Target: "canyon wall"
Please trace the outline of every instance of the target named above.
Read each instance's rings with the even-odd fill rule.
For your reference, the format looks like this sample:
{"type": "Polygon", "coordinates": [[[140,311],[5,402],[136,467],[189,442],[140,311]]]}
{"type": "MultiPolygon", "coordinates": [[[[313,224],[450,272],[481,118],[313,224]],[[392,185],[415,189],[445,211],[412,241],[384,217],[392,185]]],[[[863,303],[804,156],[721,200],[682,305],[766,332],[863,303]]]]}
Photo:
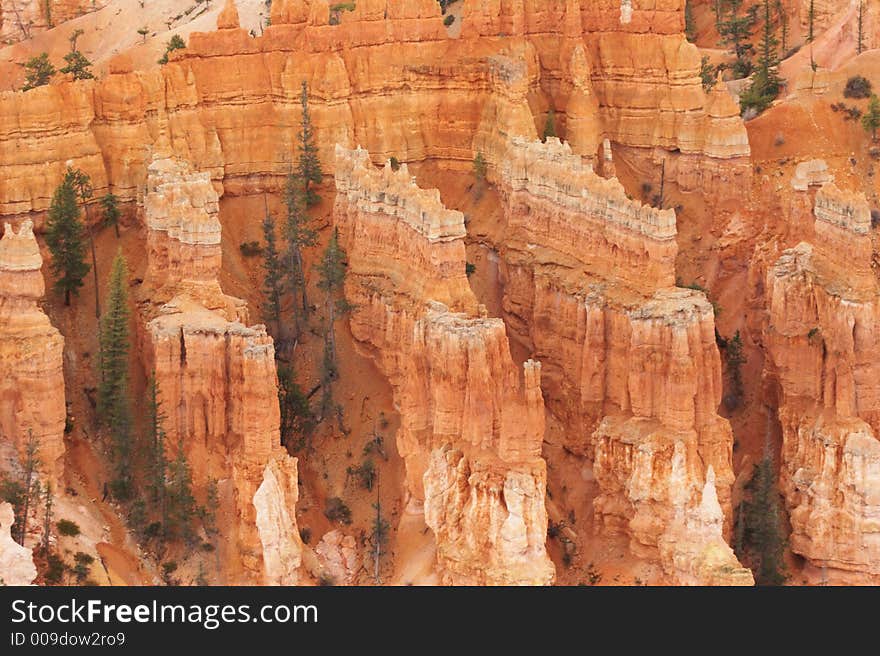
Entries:
{"type": "Polygon", "coordinates": [[[30,221],[26,219],[16,232],[7,222],[0,244],[0,439],[11,442],[17,449],[19,458],[23,460],[30,434],[37,440],[42,471],[57,485],[63,471],[64,435],[66,412],[63,372],[63,357],[64,339],[38,304],[45,292],[40,251],[30,221]]]}
{"type": "Polygon", "coordinates": [[[551,411],[568,427],[563,441],[568,450],[591,457],[600,493],[593,503],[598,525],[606,531],[628,534],[633,553],[660,560],[669,575],[682,582],[744,583],[751,580],[722,538],[730,526],[730,502],[732,433],[728,422],[717,415],[722,393],[720,357],[715,343],[714,310],[701,292],[675,287],[676,228],[674,211],[655,209],[630,200],[617,180],[598,177],[590,164],[554,137],[544,143],[513,137],[494,166],[505,212],[505,232],[493,245],[500,253],[505,319],[510,333],[543,363],[542,387],[551,411]],[[670,537],[685,530],[702,537],[693,545],[670,537]],[[706,498],[704,521],[693,518],[706,498]],[[721,555],[713,560],[696,555],[703,551],[721,555]],[[691,550],[687,554],[671,552],[676,548],[691,550]],[[704,488],[711,478],[711,494],[704,488]]]}
{"type": "Polygon", "coordinates": [[[619,24],[619,6],[611,2],[601,13],[585,0],[510,3],[510,26],[500,24],[492,2],[484,6],[466,0],[462,38],[450,39],[435,0],[360,1],[353,12],[341,12],[339,25],[330,25],[327,2],[296,0],[273,3],[273,23],[257,38],[238,28],[235,12],[222,12],[217,32],[192,34],[186,49],[171,52],[169,65],[137,72],[124,54],[110,63],[110,74],[101,80],[61,81],[24,93],[0,92],[0,216],[45,211],[68,161],[91,175],[98,198],[109,189],[125,200],[134,200],[145,182],[150,150],[160,141],[233,194],[278,188],[295,151],[301,81],[310,82],[310,103],[325,171],[333,171],[335,144],[364,144],[375,161],[441,159],[467,167],[474,155],[471,145],[494,86],[489,58],[500,54],[526,60],[531,121],[542,121],[548,107],[556,108],[561,133],[585,155],[591,156],[602,139],[609,138],[628,158],[648,163],[668,158],[667,179],[714,194],[740,188],[750,151],[733,100],[706,98],[699,80],[699,52],[680,35],[682,2],[671,2],[661,9],[634,1],[631,22],[619,24]]]}
{"type": "Polygon", "coordinates": [[[404,164],[399,171],[373,169],[367,151],[337,148],[336,173],[337,195],[333,218],[350,263],[344,293],[354,307],[350,320],[352,333],[360,348],[374,358],[391,383],[401,423],[396,442],[406,464],[406,490],[411,511],[423,508],[427,525],[434,531],[437,547],[437,567],[445,584],[550,584],[555,570],[545,550],[547,519],[545,507],[546,466],[540,455],[544,431],[544,409],[540,389],[541,365],[529,360],[520,371],[511,358],[504,322],[488,317],[471,292],[466,275],[464,215],[443,207],[437,190],[418,189],[404,164]]]}
{"type": "Polygon", "coordinates": [[[815,194],[815,242],[803,242],[784,252],[765,277],[769,316],[763,337],[769,357],[765,366],[765,380],[778,400],[783,439],[780,482],[788,506],[792,531],[790,538],[791,549],[819,567],[849,572],[852,580],[877,582],[880,571],[880,422],[880,288],[872,269],[871,216],[865,196],[840,190],[830,182],[815,194]]]}
{"type": "Polygon", "coordinates": [[[144,203],[148,237],[148,265],[140,304],[144,367],[155,376],[166,417],[167,444],[172,451],[181,443],[193,470],[194,489],[200,499],[211,482],[216,482],[220,498],[221,553],[229,583],[297,584],[302,545],[296,525],[297,463],[280,445],[278,396],[273,341],[262,325],[246,327],[247,314],[244,302],[223,294],[217,281],[221,260],[221,229],[218,217],[218,198],[208,173],[193,173],[186,164],[167,156],[156,156],[150,166],[144,203]]]}

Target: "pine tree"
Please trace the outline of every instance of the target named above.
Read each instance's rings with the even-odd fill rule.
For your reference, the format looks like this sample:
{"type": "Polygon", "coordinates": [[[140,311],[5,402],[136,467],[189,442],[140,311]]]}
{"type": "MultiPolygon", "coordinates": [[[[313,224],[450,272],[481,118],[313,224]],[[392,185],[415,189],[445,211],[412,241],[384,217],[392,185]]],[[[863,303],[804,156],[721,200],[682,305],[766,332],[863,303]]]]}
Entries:
{"type": "Polygon", "coordinates": [[[862,125],[866,132],[871,132],[873,141],[877,141],[877,131],[880,126],[880,100],[876,94],[872,94],[869,101],[868,107],[862,118],[862,125]]]}
{"type": "Polygon", "coordinates": [[[814,0],[810,0],[809,8],[808,13],[808,33],[806,41],[809,43],[814,40],[814,21],[815,15],[814,0]]]}
{"type": "Polygon", "coordinates": [[[120,251],[113,261],[109,284],[107,310],[101,318],[100,341],[100,355],[101,377],[99,387],[98,410],[99,417],[110,429],[113,446],[113,460],[115,469],[114,494],[120,498],[127,498],[131,490],[132,421],[131,417],[128,357],[130,346],[127,265],[120,251]]]}
{"type": "Polygon", "coordinates": [[[788,33],[789,29],[788,18],[781,0],[775,0],[775,7],[780,26],[781,48],[783,58],[788,51],[788,33]]]}
{"type": "Polygon", "coordinates": [[[196,504],[192,489],[192,472],[185,455],[183,438],[182,434],[178,441],[176,457],[169,465],[169,479],[167,491],[168,517],[166,524],[166,535],[181,537],[189,541],[194,537],[193,520],[196,513],[196,504]]]}
{"type": "Polygon", "coordinates": [[[780,585],[786,581],[786,574],[783,554],[785,543],[780,524],[781,514],[775,474],[772,457],[768,453],[755,467],[753,477],[748,486],[750,497],[745,509],[746,535],[747,542],[754,552],[758,562],[756,580],[759,585],[780,585]]]}
{"type": "Polygon", "coordinates": [[[59,71],[64,74],[72,74],[75,80],[94,79],[94,75],[90,70],[92,64],[82,53],[77,50],[72,50],[64,56],[64,60],[68,64],[59,71]]]}
{"type": "Polygon", "coordinates": [[[287,217],[285,227],[285,237],[287,241],[287,251],[286,256],[287,264],[286,271],[288,279],[288,287],[293,294],[295,303],[300,303],[301,312],[294,312],[296,333],[298,337],[309,320],[309,310],[303,253],[303,249],[314,245],[317,240],[317,233],[311,224],[311,220],[305,209],[301,180],[296,174],[290,174],[285,185],[284,199],[287,210],[287,217]]]}
{"type": "Polygon", "coordinates": [[[686,0],[685,5],[685,10],[684,14],[685,20],[685,31],[686,37],[690,42],[695,43],[696,39],[696,26],[691,5],[691,0],[686,0]]]}
{"type": "Polygon", "coordinates": [[[159,511],[163,524],[166,520],[166,479],[169,465],[166,454],[165,443],[166,434],[164,428],[164,421],[166,417],[162,409],[157,382],[153,373],[147,381],[147,412],[148,440],[150,456],[148,486],[151,501],[159,511]]]}
{"type": "Polygon", "coordinates": [[[751,74],[752,68],[751,58],[753,47],[749,40],[755,20],[755,13],[757,6],[752,7],[748,12],[741,13],[743,0],[729,0],[729,16],[719,25],[719,32],[723,44],[732,47],[736,60],[733,66],[733,70],[735,78],[743,78],[751,74]]]}
{"type": "Polygon", "coordinates": [[[274,323],[276,328],[276,338],[279,334],[282,308],[283,280],[284,273],[280,255],[278,251],[275,232],[275,221],[267,207],[262,226],[265,245],[263,252],[263,268],[265,272],[263,291],[266,299],[265,310],[266,320],[274,323]]]}
{"type": "Polygon", "coordinates": [[[42,545],[44,553],[48,553],[51,533],[51,528],[53,513],[53,498],[51,484],[46,482],[43,493],[44,501],[44,519],[42,545]]]}
{"type": "Polygon", "coordinates": [[[108,192],[100,201],[104,214],[104,221],[105,225],[112,225],[115,230],[116,237],[120,238],[119,225],[119,219],[121,215],[118,204],[118,198],[112,192],[108,192]]]}
{"type": "Polygon", "coordinates": [[[51,269],[56,278],[55,290],[65,295],[65,305],[70,305],[71,291],[76,295],[90,269],[85,260],[84,226],[79,220],[80,210],[77,200],[77,194],[72,179],[66,175],[64,180],[55,191],[48,213],[46,240],[52,255],[51,269]]]}
{"type": "Polygon", "coordinates": [[[860,0],[859,5],[858,12],[857,45],[857,54],[861,54],[864,45],[863,36],[864,4],[864,0],[860,0]]]}
{"type": "Polygon", "coordinates": [[[32,58],[22,65],[25,69],[25,84],[22,88],[23,92],[48,84],[51,79],[55,74],[56,70],[49,60],[48,53],[44,52],[39,55],[32,58]]]}
{"type": "Polygon", "coordinates": [[[92,259],[92,269],[94,282],[95,296],[95,314],[96,318],[100,318],[100,307],[97,262],[95,244],[89,220],[89,207],[88,202],[91,198],[93,194],[93,188],[90,178],[86,173],[79,169],[73,169],[68,166],[64,179],[69,179],[73,187],[76,191],[80,201],[83,205],[85,213],[85,228],[88,236],[92,259]]]}
{"type": "Polygon", "coordinates": [[[302,111],[301,130],[298,136],[299,146],[299,157],[297,171],[303,187],[307,207],[316,204],[321,198],[311,189],[312,185],[319,185],[323,180],[323,173],[318,155],[318,148],[315,142],[315,137],[310,115],[308,100],[308,82],[302,81],[301,104],[302,111]]]}
{"type": "Polygon", "coordinates": [[[325,418],[333,407],[332,384],[338,377],[338,370],[334,324],[338,313],[343,313],[349,309],[347,303],[340,297],[344,284],[346,268],[344,260],[345,255],[339,245],[337,231],[333,232],[317,268],[319,275],[318,287],[325,294],[324,345],[321,372],[321,381],[322,395],[320,413],[321,420],[325,418]]]}
{"type": "Polygon", "coordinates": [[[25,457],[23,465],[23,491],[21,515],[18,524],[18,535],[16,540],[20,545],[25,546],[28,518],[31,504],[39,499],[41,488],[39,480],[39,471],[42,464],[39,454],[39,441],[29,428],[28,433],[28,439],[25,446],[25,457]]]}
{"type": "Polygon", "coordinates": [[[542,141],[546,142],[548,137],[556,137],[555,115],[555,111],[551,108],[548,112],[545,123],[543,134],[542,141]]]}
{"type": "Polygon", "coordinates": [[[741,94],[740,103],[741,108],[744,112],[751,108],[758,112],[765,110],[778,95],[780,90],[781,82],[777,72],[778,59],[777,51],[778,43],[773,33],[770,0],[764,0],[764,23],[757,68],[753,76],[749,88],[741,94]]]}
{"type": "Polygon", "coordinates": [[[296,451],[300,450],[311,436],[315,421],[307,396],[302,390],[296,380],[296,374],[291,366],[278,366],[278,390],[281,419],[280,428],[282,444],[296,451]],[[294,441],[294,436],[299,436],[298,440],[294,441]]]}

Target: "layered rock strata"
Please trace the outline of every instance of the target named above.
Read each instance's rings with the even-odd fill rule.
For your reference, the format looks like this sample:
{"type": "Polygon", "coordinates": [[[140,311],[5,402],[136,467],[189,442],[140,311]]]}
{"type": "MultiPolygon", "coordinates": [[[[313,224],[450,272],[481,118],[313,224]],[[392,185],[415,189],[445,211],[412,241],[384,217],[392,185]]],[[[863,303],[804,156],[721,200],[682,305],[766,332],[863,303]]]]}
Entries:
{"type": "Polygon", "coordinates": [[[437,192],[418,189],[404,164],[399,171],[373,169],[366,151],[337,148],[335,223],[349,260],[345,297],[355,306],[349,323],[359,346],[373,356],[391,383],[401,423],[396,442],[406,464],[406,483],[411,509],[424,507],[425,519],[437,539],[437,566],[444,582],[451,584],[549,584],[555,573],[545,549],[547,518],[545,507],[546,466],[540,455],[544,429],[543,401],[540,391],[540,363],[528,361],[521,372],[512,361],[503,321],[489,317],[475,299],[466,276],[464,215],[444,208],[437,192]]]}
{"type": "Polygon", "coordinates": [[[97,198],[111,188],[123,200],[134,200],[146,179],[147,152],[165,135],[174,154],[192,162],[233,194],[278,187],[288,169],[299,126],[300,82],[309,81],[311,110],[325,171],[333,171],[333,145],[363,143],[377,161],[440,159],[468,166],[473,156],[471,144],[495,85],[488,59],[501,54],[527,57],[529,97],[538,115],[554,107],[561,131],[580,154],[592,157],[601,138],[608,138],[630,158],[650,164],[659,159],[669,160],[667,179],[714,194],[737,188],[747,168],[748,146],[735,104],[720,86],[707,98],[700,83],[698,50],[681,36],[682,2],[673,2],[661,11],[652,3],[632,2],[632,21],[622,26],[615,3],[597,12],[594,3],[583,0],[531,0],[504,4],[510,15],[491,14],[499,3],[465,3],[462,38],[449,39],[436,0],[366,0],[331,25],[326,1],[293,0],[273,3],[271,25],[256,39],[238,27],[234,11],[223,11],[218,32],[192,34],[185,49],[172,52],[168,65],[136,73],[124,55],[110,63],[111,74],[98,81],[57,82],[25,93],[0,93],[0,216],[45,210],[68,162],[91,175],[97,198]]]}
{"type": "Polygon", "coordinates": [[[42,260],[30,221],[25,220],[17,232],[7,222],[0,244],[0,439],[11,442],[23,459],[31,434],[37,443],[42,472],[58,483],[63,472],[64,434],[66,411],[63,372],[63,355],[64,339],[38,305],[45,292],[44,281],[41,270],[42,260]]]}
{"type": "Polygon", "coordinates": [[[880,574],[880,440],[880,369],[878,349],[880,330],[880,287],[872,270],[871,219],[865,196],[838,190],[831,182],[817,192],[815,200],[815,244],[803,242],[784,252],[766,276],[769,319],[763,336],[769,356],[764,375],[776,389],[783,440],[780,482],[789,510],[792,532],[790,538],[791,549],[817,566],[840,570],[867,577],[854,580],[877,581],[880,574]]]}
{"type": "Polygon", "coordinates": [[[696,564],[684,565],[696,552],[670,560],[670,536],[687,524],[685,519],[701,502],[708,469],[713,469],[713,487],[729,529],[732,433],[728,422],[716,414],[722,393],[720,357],[715,342],[713,308],[701,292],[675,287],[676,228],[674,211],[649,208],[629,199],[617,179],[603,179],[567,145],[552,137],[543,143],[513,137],[496,169],[506,215],[506,230],[499,242],[505,318],[512,335],[543,363],[542,387],[551,409],[568,429],[564,438],[567,449],[593,457],[594,474],[601,490],[594,503],[597,522],[607,530],[627,534],[634,553],[659,559],[691,580],[698,569],[711,581],[743,582],[744,576],[726,577],[722,572],[740,570],[732,552],[726,554],[726,567],[711,575],[696,564]]]}
{"type": "Polygon", "coordinates": [[[217,281],[221,259],[221,228],[218,218],[218,199],[208,174],[192,173],[184,163],[160,156],[152,161],[144,202],[148,232],[148,263],[142,308],[145,369],[154,373],[166,415],[167,444],[174,448],[181,443],[191,466],[197,495],[204,494],[209,484],[216,482],[220,493],[223,557],[229,563],[230,583],[255,582],[279,585],[297,584],[302,545],[296,525],[297,463],[280,445],[278,396],[273,342],[262,325],[247,327],[245,303],[223,294],[217,281]]]}

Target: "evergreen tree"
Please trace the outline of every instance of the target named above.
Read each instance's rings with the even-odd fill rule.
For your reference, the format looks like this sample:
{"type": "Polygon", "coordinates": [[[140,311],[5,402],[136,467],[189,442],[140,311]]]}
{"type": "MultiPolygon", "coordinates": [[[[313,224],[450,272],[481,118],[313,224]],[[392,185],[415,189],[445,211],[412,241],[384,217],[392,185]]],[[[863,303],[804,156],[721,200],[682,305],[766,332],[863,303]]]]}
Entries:
{"type": "Polygon", "coordinates": [[[148,470],[148,486],[151,501],[159,511],[163,525],[167,522],[166,511],[166,479],[169,466],[166,453],[165,444],[166,434],[164,428],[164,421],[166,416],[162,409],[157,382],[153,373],[147,381],[147,403],[148,439],[150,458],[148,470]]]}
{"type": "Polygon", "coordinates": [[[548,112],[545,123],[542,139],[545,143],[548,137],[556,137],[555,115],[555,111],[551,108],[548,112]]]}
{"type": "Polygon", "coordinates": [[[169,465],[169,478],[167,491],[168,517],[166,524],[166,535],[181,537],[189,541],[194,537],[193,520],[196,513],[196,504],[192,489],[192,472],[185,455],[183,438],[182,434],[178,441],[176,457],[169,465]]]}
{"type": "Polygon", "coordinates": [[[39,481],[39,471],[42,464],[39,454],[39,441],[29,428],[28,433],[28,439],[25,446],[25,457],[22,468],[23,472],[23,495],[21,501],[21,513],[17,524],[18,532],[16,540],[20,545],[25,546],[28,518],[31,504],[38,501],[42,488],[39,481]]]}
{"type": "Polygon", "coordinates": [[[857,54],[861,54],[864,45],[863,36],[864,4],[864,0],[860,0],[859,3],[858,13],[857,44],[857,54]]]}
{"type": "Polygon", "coordinates": [[[332,384],[338,377],[338,370],[334,324],[338,313],[342,313],[348,310],[348,305],[340,296],[344,285],[346,266],[344,260],[345,255],[339,245],[337,232],[334,230],[317,268],[319,275],[318,287],[325,295],[324,347],[321,371],[321,381],[322,395],[320,413],[321,420],[325,418],[333,407],[332,384]]]}
{"type": "Polygon", "coordinates": [[[42,545],[44,553],[48,554],[51,532],[51,528],[53,513],[53,498],[51,485],[47,482],[45,485],[43,494],[44,500],[44,520],[42,541],[42,545]]]}
{"type": "Polygon", "coordinates": [[[172,51],[186,48],[186,44],[180,35],[173,35],[166,45],[166,49],[162,57],[158,61],[158,63],[163,65],[168,63],[169,59],[168,56],[172,51]]]}
{"type": "Polygon", "coordinates": [[[318,155],[318,148],[315,142],[315,137],[310,115],[308,100],[308,82],[302,81],[301,104],[302,111],[301,130],[298,136],[299,146],[299,157],[297,171],[300,180],[301,180],[307,207],[316,204],[321,198],[312,190],[311,185],[320,185],[323,179],[323,173],[318,155]]]}
{"type": "Polygon", "coordinates": [[[108,192],[100,201],[104,214],[104,221],[105,225],[112,225],[115,230],[116,237],[119,238],[120,234],[119,229],[119,219],[121,215],[118,204],[118,198],[112,192],[108,192]]]}
{"type": "Polygon", "coordinates": [[[285,185],[284,197],[287,213],[285,228],[285,237],[287,241],[287,251],[286,256],[287,264],[286,271],[288,279],[288,287],[293,294],[295,303],[300,303],[301,312],[294,312],[296,335],[299,336],[308,321],[309,311],[303,254],[303,249],[314,245],[317,240],[317,233],[311,224],[311,220],[305,209],[304,196],[300,179],[294,174],[290,174],[285,185]]]}
{"type": "Polygon", "coordinates": [[[815,15],[814,0],[810,0],[809,8],[808,13],[808,33],[806,41],[810,44],[814,39],[814,21],[815,15]]]}
{"type": "Polygon", "coordinates": [[[90,70],[92,64],[79,50],[72,50],[64,56],[64,60],[68,64],[59,71],[64,74],[72,74],[75,80],[94,79],[94,75],[90,70]]]}
{"type": "Polygon", "coordinates": [[[695,43],[696,39],[696,26],[691,5],[691,0],[686,0],[685,5],[685,33],[688,41],[695,43]]]}
{"type": "Polygon", "coordinates": [[[282,306],[283,284],[283,277],[284,273],[280,255],[277,247],[275,231],[275,221],[267,207],[262,225],[265,247],[263,251],[263,266],[265,273],[263,292],[266,298],[265,313],[266,320],[274,323],[276,328],[276,338],[279,334],[282,306]]]}
{"type": "Polygon", "coordinates": [[[740,102],[741,108],[744,112],[750,108],[754,108],[759,113],[768,107],[779,94],[781,82],[777,72],[778,60],[777,50],[778,42],[773,34],[771,17],[770,0],[764,0],[764,24],[758,60],[758,65],[748,89],[741,95],[740,102]]]}
{"type": "Polygon", "coordinates": [[[127,265],[120,251],[113,261],[109,284],[107,310],[101,318],[100,337],[100,355],[101,377],[99,386],[98,413],[102,421],[109,427],[112,439],[115,476],[113,483],[114,495],[122,499],[127,498],[131,491],[132,422],[130,405],[128,356],[130,346],[127,265]]]}
{"type": "Polygon", "coordinates": [[[743,0],[728,0],[729,14],[721,23],[719,27],[719,33],[722,39],[722,43],[732,48],[736,59],[733,68],[735,78],[743,78],[751,74],[752,68],[751,56],[753,51],[753,47],[749,40],[755,20],[757,5],[742,13],[743,0]]]}
{"type": "Polygon", "coordinates": [[[49,60],[48,53],[44,52],[39,55],[31,58],[26,63],[22,65],[25,69],[25,84],[22,88],[23,92],[48,84],[51,79],[55,74],[56,70],[49,60]]]}
{"type": "Polygon", "coordinates": [[[76,294],[83,283],[83,279],[91,268],[85,261],[84,227],[79,220],[80,210],[77,200],[77,193],[71,177],[66,175],[64,180],[55,191],[48,213],[46,240],[52,255],[51,269],[56,278],[55,289],[65,295],[65,305],[70,305],[71,292],[76,294]]]}
{"type": "Polygon", "coordinates": [[[744,518],[746,523],[746,541],[752,550],[757,561],[756,580],[759,585],[779,585],[785,582],[786,576],[783,553],[785,542],[780,525],[781,516],[778,492],[776,488],[776,478],[772,458],[768,453],[755,467],[753,477],[748,486],[750,497],[745,506],[744,518]]]}
{"type": "Polygon", "coordinates": [[[296,451],[300,450],[307,442],[314,428],[315,419],[310,406],[308,398],[297,383],[295,372],[291,366],[278,366],[278,390],[281,419],[280,428],[282,444],[296,451]],[[297,435],[299,439],[294,441],[297,435]]]}
{"type": "Polygon", "coordinates": [[[866,132],[871,132],[873,141],[877,141],[877,131],[880,126],[880,100],[876,94],[871,94],[868,107],[862,118],[862,125],[866,132]]]}
{"type": "Polygon", "coordinates": [[[782,57],[784,57],[788,49],[788,33],[789,29],[788,18],[781,0],[775,0],[775,6],[776,12],[780,25],[780,32],[782,57]]]}
{"type": "Polygon", "coordinates": [[[91,198],[93,194],[93,188],[90,178],[86,173],[79,169],[72,169],[69,165],[65,174],[65,179],[69,179],[73,187],[76,191],[80,201],[83,205],[85,214],[86,232],[88,236],[92,259],[92,269],[94,282],[95,296],[95,314],[96,318],[100,318],[100,308],[98,274],[96,252],[94,240],[91,228],[89,224],[89,207],[88,202],[91,198]]]}

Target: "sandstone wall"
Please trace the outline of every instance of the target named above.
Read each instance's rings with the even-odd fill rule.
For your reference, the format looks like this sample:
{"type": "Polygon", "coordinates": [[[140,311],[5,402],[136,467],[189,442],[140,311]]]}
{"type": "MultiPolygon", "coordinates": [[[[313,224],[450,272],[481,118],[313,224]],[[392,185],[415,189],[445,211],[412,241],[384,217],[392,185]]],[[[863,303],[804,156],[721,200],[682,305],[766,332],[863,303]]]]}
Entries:
{"type": "Polygon", "coordinates": [[[302,545],[296,525],[297,462],[280,447],[279,412],[273,342],[262,325],[247,327],[244,302],[224,295],[217,281],[221,259],[221,228],[217,217],[218,199],[208,175],[192,173],[185,163],[158,155],[150,167],[145,207],[148,236],[148,264],[141,307],[144,368],[154,373],[166,416],[167,445],[174,450],[181,439],[192,469],[196,493],[203,494],[210,481],[217,481],[220,494],[221,556],[228,565],[229,583],[254,582],[281,585],[297,584],[302,545]]]}
{"type": "Polygon", "coordinates": [[[601,136],[610,138],[641,160],[677,153],[675,176],[686,187],[719,192],[718,180],[738,181],[749,152],[743,125],[731,108],[706,98],[700,83],[698,51],[678,33],[682,3],[672,2],[662,10],[636,2],[630,23],[619,24],[619,5],[608,3],[609,14],[596,13],[593,3],[526,2],[512,20],[522,28],[498,28],[496,14],[482,21],[476,4],[466,6],[463,38],[449,39],[436,1],[426,0],[360,2],[354,12],[342,12],[339,25],[330,25],[328,3],[297,1],[272,5],[276,18],[258,39],[237,28],[234,13],[223,12],[218,32],[192,34],[187,49],[172,52],[168,66],[135,72],[124,54],[111,63],[111,74],[99,81],[58,82],[26,93],[0,93],[0,215],[45,211],[68,160],[91,175],[98,198],[110,188],[123,199],[134,200],[145,182],[150,149],[160,141],[234,194],[277,187],[289,167],[299,126],[299,83],[310,81],[312,114],[326,171],[333,171],[333,145],[363,143],[377,162],[394,156],[403,161],[437,158],[470,166],[473,140],[494,89],[490,58],[498,54],[526,60],[530,110],[517,121],[542,120],[548,104],[556,108],[562,132],[581,154],[593,155],[601,136]]]}
{"type": "Polygon", "coordinates": [[[503,321],[487,317],[470,290],[466,277],[463,214],[443,208],[437,192],[418,189],[404,164],[399,171],[372,169],[366,151],[337,148],[337,197],[334,217],[349,263],[345,294],[355,308],[350,318],[352,332],[360,347],[373,356],[391,382],[402,423],[397,436],[398,450],[406,461],[407,491],[412,508],[424,507],[425,519],[437,539],[438,566],[444,582],[452,584],[549,584],[555,572],[545,549],[547,518],[544,503],[547,470],[540,454],[544,430],[543,402],[540,392],[540,364],[528,361],[521,372],[512,362],[503,321]]]}
{"type": "Polygon", "coordinates": [[[780,483],[788,505],[792,529],[791,548],[815,565],[873,576],[880,575],[880,420],[880,374],[877,347],[880,331],[880,288],[871,269],[870,211],[863,196],[840,191],[830,182],[815,195],[815,244],[802,243],[784,252],[766,276],[769,318],[763,336],[769,356],[764,375],[778,392],[783,441],[780,483]]]}
{"type": "Polygon", "coordinates": [[[30,221],[24,221],[17,232],[7,223],[0,244],[0,440],[12,442],[17,448],[20,457],[24,457],[27,442],[31,433],[37,439],[43,472],[57,483],[63,471],[64,435],[66,412],[63,372],[63,338],[38,305],[45,292],[43,276],[41,270],[42,260],[30,221]]]}
{"type": "Polygon", "coordinates": [[[601,490],[593,505],[599,526],[628,534],[634,553],[658,559],[684,581],[693,581],[697,569],[703,581],[739,583],[746,579],[730,549],[722,550],[726,565],[713,574],[695,564],[696,552],[709,544],[724,545],[722,525],[729,529],[732,433],[727,421],[716,415],[722,392],[720,359],[715,342],[713,309],[702,293],[674,287],[674,264],[677,251],[674,211],[653,209],[628,199],[617,179],[602,178],[566,145],[551,137],[544,143],[513,137],[495,169],[505,208],[506,230],[495,246],[501,254],[505,318],[512,337],[524,344],[543,365],[542,387],[552,410],[568,429],[564,439],[567,449],[593,457],[593,470],[601,490]],[[703,497],[709,468],[723,522],[708,522],[714,529],[700,533],[706,539],[687,554],[672,555],[667,546],[677,543],[669,537],[683,528],[703,497]]]}

